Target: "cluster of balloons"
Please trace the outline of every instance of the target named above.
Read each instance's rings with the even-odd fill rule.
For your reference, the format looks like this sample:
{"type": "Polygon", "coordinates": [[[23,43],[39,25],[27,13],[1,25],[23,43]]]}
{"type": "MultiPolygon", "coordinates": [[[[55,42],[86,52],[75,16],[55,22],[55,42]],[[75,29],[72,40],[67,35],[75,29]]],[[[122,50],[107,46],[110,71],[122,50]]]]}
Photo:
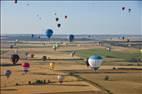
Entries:
{"type": "Polygon", "coordinates": [[[95,70],[95,71],[99,69],[103,61],[103,60],[102,56],[98,55],[94,55],[90,56],[88,59],[87,57],[86,63],[87,67],[90,67],[95,70]]]}
{"type": "MultiPolygon", "coordinates": [[[[128,8],[128,12],[130,13],[132,9],[130,8],[128,8]]],[[[122,11],[124,11],[126,8],[127,7],[122,7],[122,11]]]]}
{"type": "MultiPolygon", "coordinates": [[[[55,20],[57,23],[57,27],[60,28],[61,26],[61,24],[59,22],[59,17],[56,17],[55,20]]],[[[66,15],[65,14],[64,19],[67,19],[69,17],[66,15]]],[[[53,14],[56,16],[56,13],[53,14]]]]}

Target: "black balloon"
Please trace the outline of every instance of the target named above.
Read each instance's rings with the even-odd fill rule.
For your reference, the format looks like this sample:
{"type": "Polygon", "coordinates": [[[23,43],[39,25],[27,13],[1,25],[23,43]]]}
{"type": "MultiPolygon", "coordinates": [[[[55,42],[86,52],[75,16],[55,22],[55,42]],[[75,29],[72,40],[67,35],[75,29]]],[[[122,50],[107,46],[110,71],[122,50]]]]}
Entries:
{"type": "Polygon", "coordinates": [[[57,27],[60,28],[61,26],[61,24],[57,24],[57,27]]]}
{"type": "Polygon", "coordinates": [[[125,7],[122,7],[122,10],[125,10],[125,7]]]}
{"type": "Polygon", "coordinates": [[[130,7],[128,10],[129,14],[131,11],[130,7]]]}
{"type": "Polygon", "coordinates": [[[59,21],[59,18],[56,18],[56,21],[59,21]]]}
{"type": "Polygon", "coordinates": [[[20,58],[18,54],[13,54],[12,56],[11,54],[11,59],[13,64],[16,64],[19,60],[20,58]]]}
{"type": "Polygon", "coordinates": [[[65,16],[65,19],[67,19],[67,16],[65,16]]]}

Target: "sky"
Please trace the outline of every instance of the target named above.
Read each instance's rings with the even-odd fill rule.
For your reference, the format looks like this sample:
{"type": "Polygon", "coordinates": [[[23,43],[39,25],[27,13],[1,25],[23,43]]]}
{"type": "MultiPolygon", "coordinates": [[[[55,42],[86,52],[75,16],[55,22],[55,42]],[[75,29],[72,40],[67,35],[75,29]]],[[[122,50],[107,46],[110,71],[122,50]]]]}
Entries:
{"type": "Polygon", "coordinates": [[[12,1],[1,1],[1,34],[43,34],[45,33],[47,29],[53,29],[55,35],[56,34],[110,34],[122,34],[137,35],[142,34],[142,1],[121,1],[123,0],[117,1],[113,1],[109,0],[111,1],[20,1],[16,4],[12,1]],[[58,23],[62,24],[60,28],[57,27],[57,23],[58,23]],[[59,18],[59,22],[56,22],[55,19],[57,17],[59,18]],[[64,17],[66,14],[68,17],[66,20],[64,17]],[[124,11],[123,12],[122,7],[126,7],[124,11]],[[131,10],[130,14],[128,11],[129,7],[131,10]]]}

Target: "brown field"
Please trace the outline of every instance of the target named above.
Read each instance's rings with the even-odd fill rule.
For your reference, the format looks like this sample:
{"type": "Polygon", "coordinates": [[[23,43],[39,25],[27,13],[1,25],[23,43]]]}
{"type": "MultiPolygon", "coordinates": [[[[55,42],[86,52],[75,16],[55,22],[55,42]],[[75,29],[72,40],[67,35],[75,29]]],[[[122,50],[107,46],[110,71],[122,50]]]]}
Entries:
{"type": "MultiPolygon", "coordinates": [[[[47,42],[46,47],[43,47],[43,45],[37,43],[33,44],[16,44],[19,46],[18,50],[20,57],[24,57],[24,53],[27,51],[31,53],[34,53],[35,55],[34,59],[30,59],[29,61],[31,65],[30,71],[26,74],[24,75],[22,71],[21,65],[17,65],[13,66],[9,58],[12,53],[14,53],[15,47],[14,49],[6,48],[7,44],[1,44],[5,46],[1,49],[6,52],[1,53],[1,94],[142,94],[142,66],[132,66],[104,65],[97,71],[95,72],[89,68],[86,67],[85,64],[79,63],[85,61],[76,61],[71,59],[79,59],[81,58],[77,55],[73,57],[68,53],[64,51],[73,50],[87,49],[98,48],[105,48],[100,46],[95,45],[83,44],[68,45],[64,45],[55,51],[52,49],[52,45],[48,43],[47,42]],[[52,83],[41,85],[29,85],[28,82],[29,81],[33,82],[37,80],[50,80],[51,82],[52,83]],[[58,74],[62,74],[65,75],[65,79],[63,84],[59,84],[57,77],[58,74]],[[12,75],[7,79],[3,74],[4,70],[5,70],[8,69],[12,70],[12,75]],[[141,68],[141,70],[135,70],[129,69],[130,70],[121,69],[117,69],[115,70],[111,69],[115,66],[117,68],[141,68]],[[44,54],[46,56],[52,59],[59,59],[57,60],[50,60],[44,61],[40,60],[44,54]],[[49,66],[49,62],[55,62],[55,69],[50,71],[49,66]],[[105,76],[109,76],[109,80],[104,80],[105,76]],[[28,46],[35,46],[32,48],[28,48],[28,46]],[[16,84],[17,83],[20,85],[16,86],[16,84]],[[23,46],[25,47],[20,47],[23,46]]],[[[116,47],[112,48],[117,51],[132,51],[132,52],[137,49],[132,48],[116,47]]],[[[17,64],[21,64],[25,60],[20,60],[17,64]]],[[[114,61],[116,60],[111,59],[114,61]]]]}

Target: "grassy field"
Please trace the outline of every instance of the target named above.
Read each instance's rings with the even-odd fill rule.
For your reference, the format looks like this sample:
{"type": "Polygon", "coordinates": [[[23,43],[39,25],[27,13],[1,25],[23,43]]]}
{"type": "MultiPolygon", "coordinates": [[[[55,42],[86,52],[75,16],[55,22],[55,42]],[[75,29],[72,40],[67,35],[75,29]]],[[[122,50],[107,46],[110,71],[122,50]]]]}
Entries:
{"type": "Polygon", "coordinates": [[[81,57],[88,57],[95,54],[100,55],[101,55],[105,58],[109,58],[122,59],[128,61],[132,61],[137,59],[142,58],[142,56],[139,51],[140,50],[132,51],[133,52],[129,51],[110,51],[110,52],[103,48],[93,48],[95,49],[83,50],[79,50],[78,53],[81,57]]]}

